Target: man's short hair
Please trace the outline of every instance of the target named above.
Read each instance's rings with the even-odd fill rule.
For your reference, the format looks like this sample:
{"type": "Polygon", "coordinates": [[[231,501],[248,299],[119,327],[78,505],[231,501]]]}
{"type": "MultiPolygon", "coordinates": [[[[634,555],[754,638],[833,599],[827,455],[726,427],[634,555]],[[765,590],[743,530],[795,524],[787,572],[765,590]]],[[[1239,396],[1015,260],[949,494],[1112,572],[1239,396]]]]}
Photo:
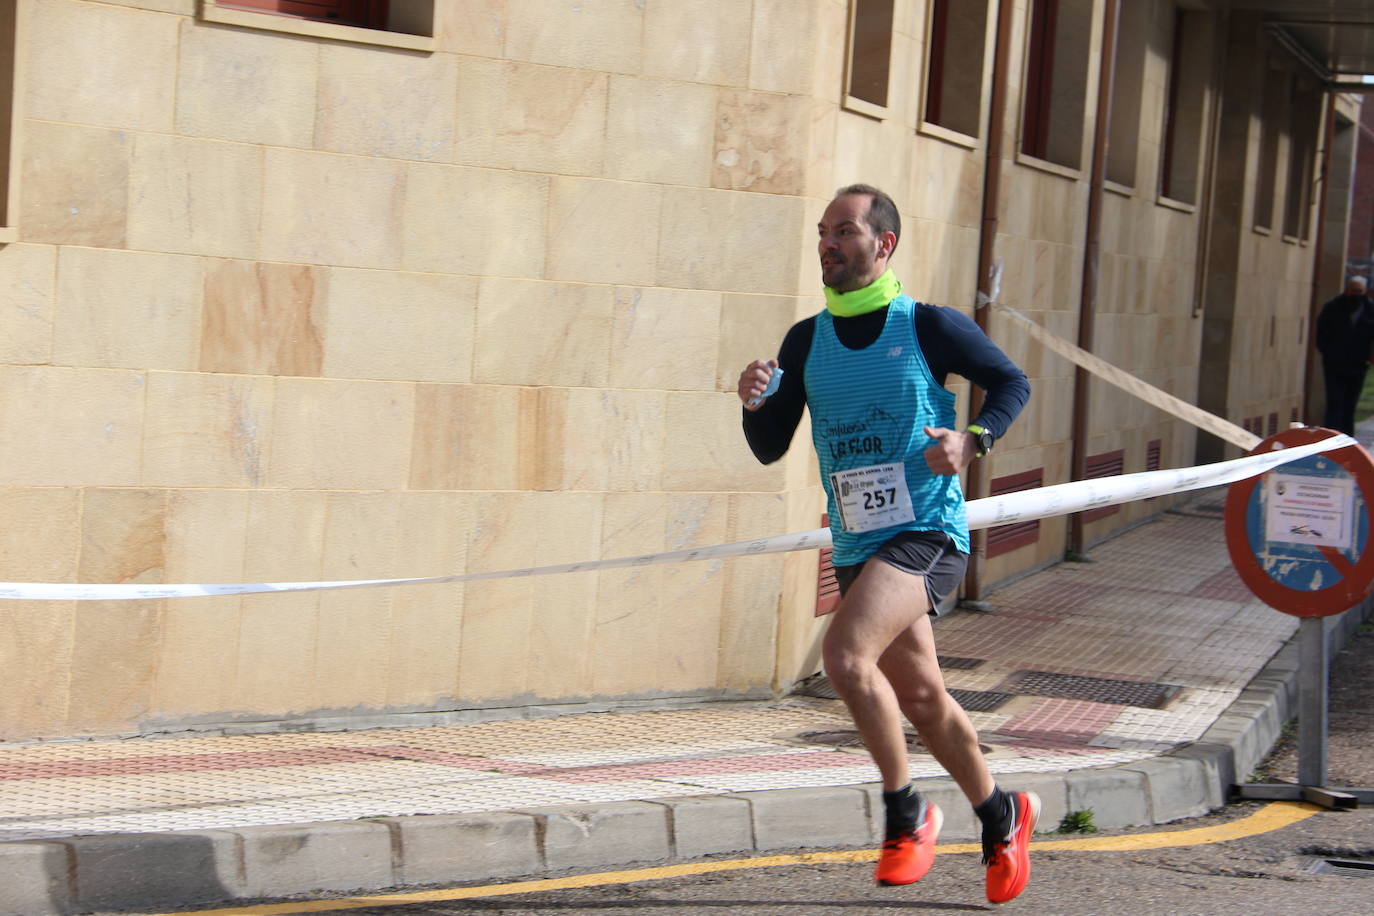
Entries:
{"type": "Polygon", "coordinates": [[[896,240],[900,240],[901,228],[900,215],[894,202],[888,194],[877,188],[866,184],[852,184],[841,188],[835,193],[835,198],[851,195],[868,195],[870,199],[870,206],[865,219],[875,235],[891,231],[894,235],[896,240]]]}

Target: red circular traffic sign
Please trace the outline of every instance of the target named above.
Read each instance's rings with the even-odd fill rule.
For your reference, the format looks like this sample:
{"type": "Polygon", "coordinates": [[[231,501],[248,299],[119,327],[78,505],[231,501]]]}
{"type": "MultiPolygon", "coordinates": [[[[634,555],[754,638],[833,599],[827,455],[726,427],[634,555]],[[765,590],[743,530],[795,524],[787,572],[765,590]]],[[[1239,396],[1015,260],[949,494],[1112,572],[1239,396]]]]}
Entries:
{"type": "MultiPolygon", "coordinates": [[[[1322,617],[1340,614],[1354,606],[1369,594],[1374,577],[1374,534],[1366,518],[1363,525],[1365,536],[1362,544],[1356,542],[1360,554],[1353,561],[1342,551],[1328,545],[1316,548],[1322,560],[1336,571],[1338,577],[1333,584],[1311,590],[1293,588],[1280,582],[1265,569],[1260,560],[1263,536],[1252,537],[1250,510],[1256,487],[1265,475],[1259,475],[1230,484],[1225,505],[1225,532],[1228,551],[1234,567],[1242,580],[1258,598],[1277,610],[1299,617],[1322,617]]],[[[1374,503],[1374,460],[1362,446],[1353,445],[1319,455],[1334,462],[1352,476],[1362,498],[1366,514],[1374,503]]],[[[1329,429],[1310,427],[1286,430],[1264,439],[1249,454],[1268,454],[1278,447],[1289,448],[1309,444],[1339,434],[1329,429]]],[[[1360,533],[1362,520],[1354,518],[1355,535],[1360,533]]]]}

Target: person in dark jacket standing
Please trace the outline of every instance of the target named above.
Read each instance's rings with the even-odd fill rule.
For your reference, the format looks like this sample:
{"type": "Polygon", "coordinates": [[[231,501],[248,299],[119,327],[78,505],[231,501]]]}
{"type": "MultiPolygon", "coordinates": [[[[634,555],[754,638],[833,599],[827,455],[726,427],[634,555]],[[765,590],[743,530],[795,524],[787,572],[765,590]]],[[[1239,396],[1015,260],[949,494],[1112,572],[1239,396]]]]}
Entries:
{"type": "Polygon", "coordinates": [[[1319,313],[1316,328],[1316,346],[1322,358],[1326,395],[1324,426],[1349,434],[1354,434],[1354,414],[1364,383],[1374,341],[1374,304],[1367,295],[1367,283],[1364,277],[1355,276],[1348,279],[1344,293],[1326,303],[1319,313]]]}

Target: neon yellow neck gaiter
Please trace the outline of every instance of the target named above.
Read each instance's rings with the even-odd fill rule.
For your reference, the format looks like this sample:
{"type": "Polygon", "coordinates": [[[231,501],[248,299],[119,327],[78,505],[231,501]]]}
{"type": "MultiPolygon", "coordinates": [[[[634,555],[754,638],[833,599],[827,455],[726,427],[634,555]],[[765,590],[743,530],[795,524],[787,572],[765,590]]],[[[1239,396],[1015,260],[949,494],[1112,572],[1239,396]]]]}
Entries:
{"type": "Polygon", "coordinates": [[[829,287],[824,288],[827,310],[836,317],[853,317],[871,312],[886,306],[902,292],[902,285],[890,268],[869,286],[857,290],[841,293],[829,287]]]}

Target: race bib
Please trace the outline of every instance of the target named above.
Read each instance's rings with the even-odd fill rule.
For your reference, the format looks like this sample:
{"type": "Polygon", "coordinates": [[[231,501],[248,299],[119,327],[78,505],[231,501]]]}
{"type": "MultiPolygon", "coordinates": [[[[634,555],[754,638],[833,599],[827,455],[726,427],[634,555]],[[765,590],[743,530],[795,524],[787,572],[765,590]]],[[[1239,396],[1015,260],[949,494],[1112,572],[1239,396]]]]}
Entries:
{"type": "Polygon", "coordinates": [[[830,474],[831,487],[838,507],[842,527],[846,532],[859,533],[902,524],[914,520],[914,514],[905,476],[904,463],[892,463],[851,469],[830,474]]]}

